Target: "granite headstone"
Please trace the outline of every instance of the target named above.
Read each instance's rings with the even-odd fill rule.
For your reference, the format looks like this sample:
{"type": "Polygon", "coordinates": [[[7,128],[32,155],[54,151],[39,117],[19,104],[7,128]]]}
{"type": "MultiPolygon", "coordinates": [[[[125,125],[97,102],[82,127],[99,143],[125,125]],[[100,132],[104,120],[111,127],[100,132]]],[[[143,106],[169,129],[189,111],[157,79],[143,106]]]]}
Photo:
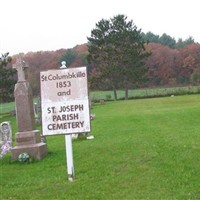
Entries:
{"type": "Polygon", "coordinates": [[[47,154],[47,144],[42,142],[41,141],[41,134],[39,130],[35,130],[36,127],[35,124],[34,110],[32,92],[29,82],[26,80],[25,73],[26,64],[24,62],[21,58],[18,58],[16,64],[12,67],[17,70],[18,74],[18,81],[15,86],[14,94],[15,98],[16,112],[17,119],[18,131],[15,136],[17,146],[15,146],[12,150],[12,156],[13,160],[17,160],[19,155],[22,153],[26,152],[27,153],[34,158],[34,159],[39,160],[46,156],[47,154]]]}

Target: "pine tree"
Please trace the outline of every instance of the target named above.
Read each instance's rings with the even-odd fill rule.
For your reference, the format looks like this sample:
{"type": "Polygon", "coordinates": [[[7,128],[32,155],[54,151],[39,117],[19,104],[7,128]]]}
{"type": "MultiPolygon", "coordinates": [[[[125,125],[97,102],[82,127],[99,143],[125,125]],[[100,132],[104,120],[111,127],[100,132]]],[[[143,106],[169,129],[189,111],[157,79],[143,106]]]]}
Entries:
{"type": "Polygon", "coordinates": [[[0,102],[8,102],[13,100],[14,98],[14,86],[16,82],[14,79],[14,74],[16,73],[14,69],[10,68],[8,68],[8,62],[9,64],[12,60],[12,59],[9,55],[9,53],[4,53],[6,54],[2,54],[2,56],[0,58],[0,102]]]}
{"type": "Polygon", "coordinates": [[[149,53],[145,52],[144,42],[141,35],[141,31],[134,25],[132,21],[127,21],[127,17],[123,15],[118,15],[108,20],[103,19],[96,24],[96,28],[91,31],[91,37],[88,37],[89,42],[88,45],[89,56],[88,57],[88,61],[96,72],[97,75],[103,79],[109,80],[113,88],[115,99],[117,99],[116,90],[119,86],[123,86],[125,90],[125,99],[128,99],[128,93],[129,85],[144,80],[143,77],[147,71],[147,69],[144,64],[144,58],[148,57],[149,53]]]}

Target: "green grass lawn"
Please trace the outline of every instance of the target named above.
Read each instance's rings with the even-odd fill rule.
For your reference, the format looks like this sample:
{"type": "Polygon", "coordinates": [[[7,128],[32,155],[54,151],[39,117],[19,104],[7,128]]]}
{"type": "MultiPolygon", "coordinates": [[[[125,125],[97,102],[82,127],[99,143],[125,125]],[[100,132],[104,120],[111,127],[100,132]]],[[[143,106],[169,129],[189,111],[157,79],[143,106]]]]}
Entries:
{"type": "MultiPolygon", "coordinates": [[[[92,131],[90,134],[94,135],[95,140],[73,140],[73,148],[75,171],[75,178],[74,182],[68,182],[67,175],[64,136],[51,136],[47,137],[48,150],[48,156],[41,161],[35,161],[29,164],[22,164],[16,161],[12,161],[10,154],[6,155],[0,162],[0,169],[1,199],[82,199],[80,200],[89,199],[131,199],[181,199],[200,199],[200,95],[187,95],[183,96],[136,100],[106,102],[103,106],[97,103],[92,108],[91,113],[96,114],[96,118],[92,123],[92,131]]],[[[15,124],[15,117],[5,116],[1,120],[11,120],[13,127],[13,132],[17,131],[15,124]]]]}

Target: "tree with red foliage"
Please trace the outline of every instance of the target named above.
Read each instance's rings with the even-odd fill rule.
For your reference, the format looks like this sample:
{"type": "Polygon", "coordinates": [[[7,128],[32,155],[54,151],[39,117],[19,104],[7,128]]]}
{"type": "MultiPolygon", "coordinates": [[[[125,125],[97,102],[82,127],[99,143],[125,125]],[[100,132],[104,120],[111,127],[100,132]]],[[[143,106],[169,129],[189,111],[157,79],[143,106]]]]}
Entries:
{"type": "Polygon", "coordinates": [[[147,74],[147,76],[149,80],[149,85],[164,85],[169,83],[170,81],[171,80],[175,78],[175,68],[174,68],[177,58],[178,60],[179,54],[178,50],[169,48],[170,47],[166,46],[156,43],[149,43],[147,46],[147,48],[150,52],[151,50],[151,56],[149,56],[146,62],[146,64],[149,68],[149,70],[147,74]]]}
{"type": "Polygon", "coordinates": [[[180,72],[180,76],[185,77],[189,80],[190,80],[191,83],[195,84],[195,81],[191,79],[193,79],[193,77],[198,77],[196,76],[200,75],[200,44],[191,44],[182,49],[180,49],[180,53],[182,57],[182,65],[181,65],[179,70],[180,72]]]}

